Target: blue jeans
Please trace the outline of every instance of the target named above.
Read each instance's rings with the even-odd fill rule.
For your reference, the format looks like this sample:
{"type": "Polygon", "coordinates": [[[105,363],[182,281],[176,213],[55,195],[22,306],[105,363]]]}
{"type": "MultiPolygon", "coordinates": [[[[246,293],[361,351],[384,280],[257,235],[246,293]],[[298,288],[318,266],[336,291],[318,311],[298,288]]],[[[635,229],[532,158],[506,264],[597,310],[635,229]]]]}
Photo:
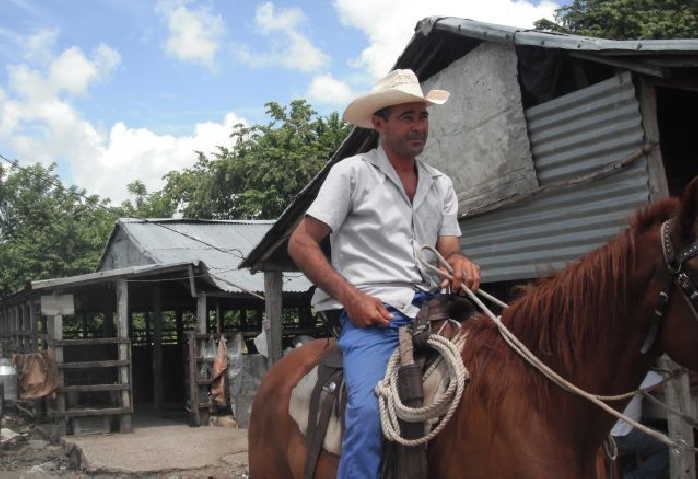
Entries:
{"type": "MultiPolygon", "coordinates": [[[[379,478],[382,443],[377,397],[374,392],[375,384],[384,377],[389,359],[399,342],[398,333],[399,327],[409,324],[414,320],[386,304],[393,317],[387,328],[375,326],[367,328],[357,328],[343,310],[340,319],[342,330],[338,344],[342,349],[344,357],[344,375],[348,398],[345,419],[345,425],[340,462],[337,477],[341,479],[368,479],[379,478]]],[[[419,308],[424,302],[432,298],[431,294],[416,290],[412,303],[419,308]]]]}
{"type": "Polygon", "coordinates": [[[630,433],[625,436],[616,437],[615,440],[621,455],[628,455],[630,454],[642,457],[643,459],[634,470],[623,473],[623,479],[658,479],[667,477],[669,469],[669,452],[667,446],[660,442],[656,439],[647,435],[636,429],[632,429],[630,433]]]}

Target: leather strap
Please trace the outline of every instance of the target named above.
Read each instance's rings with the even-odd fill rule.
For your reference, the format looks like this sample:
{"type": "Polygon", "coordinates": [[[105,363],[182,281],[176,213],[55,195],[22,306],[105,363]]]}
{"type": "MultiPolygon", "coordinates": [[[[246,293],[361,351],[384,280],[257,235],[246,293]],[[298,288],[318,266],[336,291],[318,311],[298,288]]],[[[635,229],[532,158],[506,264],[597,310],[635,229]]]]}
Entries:
{"type": "Polygon", "coordinates": [[[304,479],[314,479],[317,464],[331,415],[338,397],[343,376],[343,370],[321,363],[318,367],[318,381],[312,393],[309,408],[308,427],[306,438],[307,457],[304,470],[304,479]]]}

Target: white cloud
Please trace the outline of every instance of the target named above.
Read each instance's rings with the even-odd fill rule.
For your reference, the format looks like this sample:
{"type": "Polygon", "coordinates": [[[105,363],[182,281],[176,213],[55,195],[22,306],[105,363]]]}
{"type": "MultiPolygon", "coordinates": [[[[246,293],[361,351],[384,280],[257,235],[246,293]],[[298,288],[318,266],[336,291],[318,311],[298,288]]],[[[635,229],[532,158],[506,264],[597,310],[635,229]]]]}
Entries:
{"type": "Polygon", "coordinates": [[[196,9],[188,8],[188,1],[171,2],[161,1],[155,9],[164,16],[168,26],[169,34],[166,44],[166,51],[173,56],[181,60],[202,64],[210,69],[214,69],[216,54],[220,46],[224,32],[223,16],[211,13],[209,9],[203,7],[196,9]]]}
{"type": "Polygon", "coordinates": [[[314,45],[299,29],[300,25],[306,21],[305,15],[299,8],[275,9],[273,2],[266,2],[258,6],[255,18],[255,22],[261,33],[271,38],[271,50],[266,52],[252,52],[248,45],[238,45],[234,47],[234,53],[239,61],[253,67],[281,66],[285,68],[298,70],[306,72],[313,72],[321,70],[329,64],[330,59],[322,50],[314,45]]]}
{"type": "Polygon", "coordinates": [[[42,63],[48,62],[51,56],[58,34],[58,30],[50,30],[44,29],[28,36],[24,40],[25,58],[30,61],[34,61],[42,63]]]}
{"type": "Polygon", "coordinates": [[[86,57],[79,47],[71,47],[65,50],[57,57],[49,62],[48,71],[46,75],[26,65],[8,65],[9,81],[10,87],[26,99],[32,103],[49,100],[59,93],[66,92],[81,94],[87,90],[90,84],[99,79],[107,77],[120,63],[120,57],[119,53],[107,45],[101,43],[91,58],[86,57]]]}
{"type": "Polygon", "coordinates": [[[106,45],[100,45],[89,59],[76,47],[69,48],[50,61],[43,71],[24,65],[9,66],[9,89],[0,88],[0,141],[10,146],[15,156],[23,162],[68,162],[75,183],[94,193],[111,198],[116,204],[128,197],[126,185],[135,179],[142,179],[149,191],[156,191],[162,187],[161,177],[170,170],[190,167],[196,159],[195,151],[212,152],[219,145],[230,144],[229,136],[235,124],[246,123],[245,119],[231,112],[219,121],[196,124],[189,136],[160,135],[148,129],[130,127],[121,122],[115,124],[106,132],[100,131],[79,113],[63,95],[67,93],[85,93],[94,82],[104,77],[120,63],[120,54],[106,45]]]}
{"type": "Polygon", "coordinates": [[[72,165],[73,174],[76,182],[118,203],[127,197],[126,185],[136,179],[143,181],[149,191],[158,191],[163,185],[162,176],[169,171],[191,167],[197,158],[195,151],[210,153],[216,150],[216,145],[228,145],[233,127],[239,123],[246,123],[245,119],[233,113],[227,113],[220,123],[208,122],[195,125],[190,136],[159,135],[149,129],[141,128],[131,128],[120,122],[113,125],[107,137],[99,139],[99,143],[72,165]]]}
{"type": "Polygon", "coordinates": [[[357,95],[348,84],[340,80],[336,79],[330,74],[325,74],[313,78],[306,93],[306,97],[313,103],[331,105],[344,105],[351,101],[357,95]]]}
{"type": "Polygon", "coordinates": [[[96,78],[98,73],[96,64],[85,57],[79,47],[71,47],[63,52],[57,59],[52,62],[49,72],[48,82],[58,91],[65,90],[74,93],[84,93],[91,82],[96,78]]]}
{"type": "Polygon", "coordinates": [[[498,0],[476,1],[450,0],[432,0],[428,2],[401,2],[398,9],[394,0],[335,0],[334,3],[343,24],[355,27],[367,35],[369,44],[351,64],[365,69],[375,78],[383,76],[393,65],[413,34],[416,22],[426,17],[437,15],[472,19],[479,21],[530,28],[537,19],[544,18],[553,18],[553,12],[559,6],[550,0],[544,0],[537,5],[528,0],[498,0]]]}
{"type": "Polygon", "coordinates": [[[290,8],[276,12],[273,3],[270,1],[258,6],[256,13],[256,23],[264,32],[281,31],[290,31],[296,29],[300,24],[306,20],[305,14],[298,8],[290,8]]]}

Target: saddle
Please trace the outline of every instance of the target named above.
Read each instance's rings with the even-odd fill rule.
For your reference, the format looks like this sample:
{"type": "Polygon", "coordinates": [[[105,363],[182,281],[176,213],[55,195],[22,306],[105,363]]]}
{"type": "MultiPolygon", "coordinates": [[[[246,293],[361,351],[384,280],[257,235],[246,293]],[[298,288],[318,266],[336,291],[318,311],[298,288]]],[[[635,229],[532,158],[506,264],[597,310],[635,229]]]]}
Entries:
{"type": "MultiPolygon", "coordinates": [[[[346,402],[346,391],[344,385],[342,351],[337,344],[331,341],[316,367],[298,382],[292,393],[288,412],[296,421],[301,432],[305,434],[307,452],[304,479],[313,479],[322,448],[336,455],[341,455],[341,438],[344,427],[343,421],[346,402]]],[[[439,296],[425,304],[415,320],[416,367],[410,369],[408,382],[400,385],[400,398],[407,404],[415,400],[429,404],[432,399],[446,388],[446,368],[435,367],[422,386],[422,373],[432,366],[437,356],[431,349],[423,347],[427,337],[422,331],[433,331],[450,338],[459,332],[459,328],[447,320],[452,319],[461,322],[478,309],[466,298],[450,295],[439,296]]],[[[396,477],[407,478],[403,470],[412,470],[410,477],[426,477],[426,448],[409,448],[409,455],[396,443],[385,443],[381,476],[384,478],[396,477]],[[403,465],[406,456],[410,462],[418,464],[403,465]]],[[[404,423],[403,431],[416,437],[422,434],[430,425],[404,423]]]]}

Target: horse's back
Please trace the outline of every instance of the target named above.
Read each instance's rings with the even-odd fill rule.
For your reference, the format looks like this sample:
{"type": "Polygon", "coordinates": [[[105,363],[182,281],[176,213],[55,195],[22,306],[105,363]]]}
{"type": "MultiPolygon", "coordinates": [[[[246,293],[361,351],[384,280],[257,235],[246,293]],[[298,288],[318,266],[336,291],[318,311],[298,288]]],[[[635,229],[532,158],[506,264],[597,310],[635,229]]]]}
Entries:
{"type": "Polygon", "coordinates": [[[293,389],[303,376],[317,364],[323,352],[333,344],[334,340],[318,339],[292,351],[274,365],[262,380],[252,405],[249,429],[249,452],[250,474],[255,479],[273,478],[278,479],[285,478],[302,477],[303,467],[305,459],[305,446],[301,435],[295,422],[288,413],[289,402],[293,389]]]}

